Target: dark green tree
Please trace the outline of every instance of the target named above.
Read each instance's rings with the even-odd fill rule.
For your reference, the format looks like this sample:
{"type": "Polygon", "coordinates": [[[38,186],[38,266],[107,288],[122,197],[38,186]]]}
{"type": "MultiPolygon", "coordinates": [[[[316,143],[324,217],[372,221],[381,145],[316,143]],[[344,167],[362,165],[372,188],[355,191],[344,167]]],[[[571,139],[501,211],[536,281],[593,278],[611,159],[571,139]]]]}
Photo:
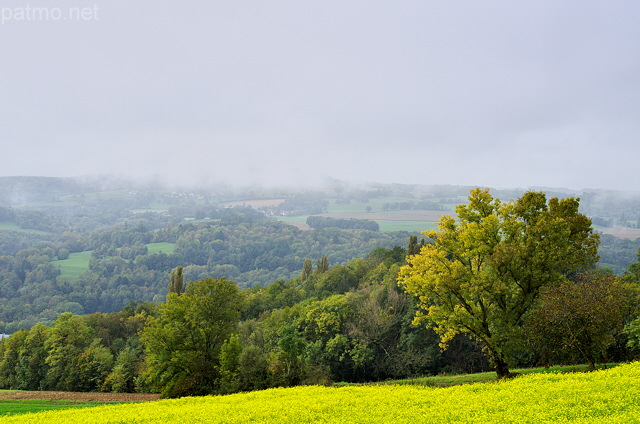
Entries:
{"type": "Polygon", "coordinates": [[[17,377],[18,373],[17,372],[20,366],[20,353],[23,348],[28,334],[27,330],[22,329],[12,334],[9,338],[3,339],[0,342],[0,387],[11,389],[18,389],[22,388],[20,382],[17,377]]]}
{"type": "Polygon", "coordinates": [[[179,295],[185,292],[185,288],[183,282],[183,266],[179,266],[173,270],[170,275],[170,282],[168,288],[168,293],[175,293],[179,295]]]}
{"type": "Polygon", "coordinates": [[[238,391],[240,386],[239,374],[240,362],[240,355],[242,350],[242,346],[239,338],[237,334],[233,334],[222,346],[220,356],[220,368],[219,391],[222,393],[232,393],[238,391]]]}
{"type": "Polygon", "coordinates": [[[628,282],[637,284],[640,283],[640,249],[639,249],[636,256],[637,260],[636,262],[630,264],[623,278],[628,282]]]}
{"type": "Polygon", "coordinates": [[[78,363],[81,355],[91,344],[93,337],[91,330],[80,316],[65,312],[59,316],[52,326],[45,344],[48,354],[45,362],[48,367],[45,385],[48,390],[76,391],[80,386],[83,378],[78,363]]]}
{"type": "Polygon", "coordinates": [[[290,325],[285,325],[279,328],[278,334],[279,338],[278,345],[279,349],[278,354],[278,368],[277,373],[282,384],[287,385],[295,385],[301,382],[305,372],[305,365],[303,355],[305,350],[306,344],[303,338],[301,338],[296,329],[290,325]]]}
{"type": "Polygon", "coordinates": [[[21,389],[26,390],[37,390],[41,389],[48,371],[48,367],[45,361],[48,354],[45,344],[49,334],[50,329],[42,323],[39,323],[30,329],[28,334],[20,351],[19,363],[20,363],[17,374],[17,377],[20,382],[21,389]]]}
{"type": "Polygon", "coordinates": [[[301,275],[301,280],[304,282],[311,275],[313,266],[312,263],[311,259],[305,259],[304,264],[303,262],[303,267],[301,275]]]}
{"type": "Polygon", "coordinates": [[[316,271],[317,274],[321,274],[329,270],[329,264],[328,259],[326,256],[322,256],[317,262],[316,271]]]}
{"type": "Polygon", "coordinates": [[[566,363],[570,361],[582,360],[587,362],[591,370],[595,369],[596,362],[605,357],[607,348],[614,343],[616,337],[622,330],[625,324],[625,315],[633,303],[632,290],[619,282],[613,274],[591,274],[580,276],[573,281],[566,281],[560,284],[543,288],[540,303],[532,312],[528,319],[527,328],[529,339],[547,365],[553,362],[566,363]]]}
{"type": "Polygon", "coordinates": [[[239,357],[239,366],[238,370],[239,376],[239,390],[246,391],[259,390],[267,388],[271,385],[271,374],[269,370],[269,365],[265,353],[258,346],[252,345],[246,345],[243,349],[239,357]]]}
{"type": "Polygon", "coordinates": [[[113,392],[126,393],[131,393],[136,391],[136,378],[139,373],[138,369],[141,364],[141,346],[133,344],[131,344],[124,347],[117,355],[113,368],[110,373],[106,378],[103,386],[104,390],[113,392]]]}
{"type": "Polygon", "coordinates": [[[419,244],[418,241],[418,237],[415,235],[411,236],[410,235],[409,243],[407,251],[407,255],[414,255],[419,254],[422,247],[423,245],[424,247],[425,242],[424,238],[420,240],[419,244]]]}
{"type": "Polygon", "coordinates": [[[102,389],[104,381],[111,371],[113,366],[114,360],[113,355],[109,349],[100,344],[100,340],[96,338],[89,347],[88,347],[79,355],[78,362],[78,371],[80,375],[80,380],[79,384],[75,390],[87,392],[90,391],[98,391],[102,389]]]}
{"type": "Polygon", "coordinates": [[[146,345],[148,370],[146,377],[153,390],[160,393],[165,397],[208,394],[217,392],[220,373],[220,354],[223,344],[236,332],[244,301],[244,296],[235,283],[224,278],[218,279],[207,278],[190,283],[184,295],[169,292],[166,304],[160,307],[160,315],[158,319],[151,318],[141,337],[146,345]]]}

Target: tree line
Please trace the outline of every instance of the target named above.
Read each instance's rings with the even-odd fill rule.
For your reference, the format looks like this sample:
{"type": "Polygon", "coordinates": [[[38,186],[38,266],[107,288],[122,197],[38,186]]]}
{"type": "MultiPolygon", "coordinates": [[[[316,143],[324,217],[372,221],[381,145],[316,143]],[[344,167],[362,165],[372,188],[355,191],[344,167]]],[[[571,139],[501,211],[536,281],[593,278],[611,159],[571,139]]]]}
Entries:
{"type": "Polygon", "coordinates": [[[404,261],[406,250],[397,246],[393,249],[377,248],[364,258],[352,260],[347,264],[330,267],[325,256],[290,281],[277,281],[265,287],[242,289],[225,278],[207,278],[183,283],[183,267],[174,268],[171,276],[166,301],[158,303],[130,304],[119,312],[78,315],[64,312],[49,326],[40,323],[29,329],[16,332],[0,343],[0,387],[23,389],[127,391],[160,392],[167,396],[230,392],[280,386],[335,381],[363,381],[433,373],[444,368],[461,371],[481,369],[487,364],[477,347],[453,358],[437,350],[435,334],[426,329],[412,326],[411,319],[416,303],[396,285],[397,271],[404,261]]]}
{"type": "Polygon", "coordinates": [[[314,216],[310,216],[306,219],[306,223],[312,228],[332,228],[353,229],[357,229],[373,231],[379,231],[379,224],[375,221],[360,219],[339,219],[330,217],[314,216]]]}

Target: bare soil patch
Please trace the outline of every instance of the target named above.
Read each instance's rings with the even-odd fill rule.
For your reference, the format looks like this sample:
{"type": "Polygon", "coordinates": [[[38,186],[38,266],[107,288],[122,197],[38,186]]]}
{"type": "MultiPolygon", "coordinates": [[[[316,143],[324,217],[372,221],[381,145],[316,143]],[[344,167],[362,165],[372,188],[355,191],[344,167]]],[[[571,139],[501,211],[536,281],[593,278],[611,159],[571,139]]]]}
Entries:
{"type": "Polygon", "coordinates": [[[0,392],[0,399],[29,399],[38,400],[42,399],[49,400],[88,401],[108,402],[147,401],[155,401],[161,397],[157,394],[125,393],[84,392],[70,392],[48,391],[17,391],[15,392],[0,392]]]}
{"type": "Polygon", "coordinates": [[[291,225],[296,227],[302,230],[310,230],[311,228],[309,225],[304,222],[287,222],[288,225],[291,225]]]}
{"type": "Polygon", "coordinates": [[[287,199],[252,199],[248,200],[231,202],[224,203],[225,206],[249,206],[256,209],[263,207],[268,207],[277,206],[284,202],[287,199]]]}
{"type": "Polygon", "coordinates": [[[620,226],[616,226],[611,228],[603,228],[596,230],[605,234],[609,234],[619,238],[626,239],[635,239],[640,238],[640,229],[620,226]]]}

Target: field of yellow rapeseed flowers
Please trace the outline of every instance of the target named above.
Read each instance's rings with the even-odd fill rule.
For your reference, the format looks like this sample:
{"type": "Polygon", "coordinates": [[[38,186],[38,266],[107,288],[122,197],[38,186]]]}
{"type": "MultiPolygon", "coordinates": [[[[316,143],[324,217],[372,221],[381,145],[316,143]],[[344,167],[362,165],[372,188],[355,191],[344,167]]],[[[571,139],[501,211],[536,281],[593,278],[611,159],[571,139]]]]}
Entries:
{"type": "Polygon", "coordinates": [[[134,404],[123,404],[75,410],[54,411],[0,418],[0,423],[55,423],[60,424],[97,423],[314,423],[566,423],[629,423],[640,422],[640,363],[633,363],[606,370],[583,374],[531,374],[507,381],[442,388],[404,385],[386,386],[365,386],[334,388],[317,386],[275,389],[235,395],[186,398],[134,404]]]}

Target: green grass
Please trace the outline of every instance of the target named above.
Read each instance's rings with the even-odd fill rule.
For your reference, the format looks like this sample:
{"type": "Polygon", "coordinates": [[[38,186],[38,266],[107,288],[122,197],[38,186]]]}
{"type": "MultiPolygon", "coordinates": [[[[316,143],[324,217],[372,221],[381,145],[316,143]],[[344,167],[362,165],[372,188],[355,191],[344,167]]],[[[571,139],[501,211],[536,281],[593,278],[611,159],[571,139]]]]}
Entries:
{"type": "MultiPolygon", "coordinates": [[[[437,228],[435,222],[440,219],[435,215],[450,214],[449,210],[442,211],[420,210],[382,210],[385,203],[418,202],[420,198],[406,197],[378,197],[370,198],[368,202],[352,201],[348,204],[337,204],[335,199],[330,200],[325,216],[330,216],[334,213],[336,218],[351,218],[372,220],[379,224],[381,232],[405,231],[412,232],[420,232],[437,228]]],[[[305,223],[308,215],[302,216],[279,216],[275,218],[280,221],[293,224],[305,223]]],[[[450,204],[442,204],[435,198],[430,201],[451,210],[450,204]]]]}
{"type": "Polygon", "coordinates": [[[59,266],[61,272],[60,277],[72,280],[79,278],[81,274],[87,271],[89,267],[89,262],[91,258],[91,251],[84,251],[70,254],[68,259],[55,261],[51,262],[55,266],[59,266]]]}
{"type": "MultiPolygon", "coordinates": [[[[433,387],[448,387],[467,384],[478,383],[487,383],[496,382],[497,378],[495,372],[484,372],[480,373],[451,375],[441,375],[398,380],[391,380],[383,382],[369,383],[367,384],[378,385],[396,384],[423,385],[433,387]]],[[[558,365],[558,366],[517,369],[511,371],[517,374],[522,375],[541,373],[564,373],[589,372],[588,365],[558,365]]],[[[619,364],[610,363],[612,364],[602,364],[597,367],[599,369],[608,369],[618,366],[619,364]]],[[[338,383],[336,386],[351,385],[350,383],[338,383]]]]}
{"type": "MultiPolygon", "coordinates": [[[[367,202],[352,201],[348,204],[336,204],[335,200],[331,200],[327,209],[327,216],[334,214],[336,218],[346,218],[367,219],[378,223],[382,232],[404,231],[413,232],[419,232],[438,228],[434,223],[440,218],[434,217],[427,217],[428,215],[439,214],[447,214],[447,211],[436,211],[404,210],[384,211],[382,206],[386,203],[407,202],[415,202],[420,200],[416,198],[404,197],[381,197],[379,198],[372,198],[367,202]],[[425,220],[416,220],[424,217],[425,220]]],[[[275,218],[280,221],[294,224],[299,223],[305,223],[308,215],[302,216],[280,216],[275,218]]]]}
{"type": "MultiPolygon", "coordinates": [[[[70,280],[74,280],[78,278],[89,269],[89,264],[91,257],[91,251],[84,251],[82,252],[71,253],[68,259],[62,260],[52,261],[52,264],[59,267],[61,273],[60,277],[65,278],[70,280]]],[[[149,255],[162,252],[169,255],[175,251],[176,243],[151,243],[147,245],[149,255]]]]}
{"type": "Polygon", "coordinates": [[[384,203],[414,202],[420,199],[405,197],[378,197],[376,198],[370,198],[368,202],[364,202],[352,201],[348,204],[336,204],[335,199],[330,201],[327,211],[329,213],[358,213],[367,212],[367,208],[370,207],[372,212],[382,212],[384,203]]]}
{"type": "Polygon", "coordinates": [[[175,243],[169,243],[163,242],[161,243],[151,243],[146,245],[148,250],[148,254],[156,254],[162,252],[168,255],[171,254],[175,251],[176,245],[175,243]]]}
{"type": "Polygon", "coordinates": [[[103,402],[94,401],[90,402],[51,400],[27,400],[23,399],[19,400],[9,399],[0,399],[0,417],[5,416],[54,410],[58,410],[74,408],[83,408],[99,406],[106,404],[103,402]]]}
{"type": "MultiPolygon", "coordinates": [[[[327,211],[329,213],[357,213],[368,212],[367,208],[370,208],[370,212],[384,212],[383,208],[384,204],[390,204],[407,202],[414,203],[422,201],[419,197],[377,197],[375,198],[370,198],[368,202],[351,201],[349,204],[336,204],[335,199],[330,200],[327,211]]],[[[441,203],[439,198],[430,198],[429,201],[438,205],[446,209],[443,213],[450,213],[454,210],[456,205],[467,202],[466,197],[461,197],[457,203],[441,203]]]]}
{"type": "Polygon", "coordinates": [[[0,231],[4,230],[7,231],[16,231],[25,233],[38,234],[48,234],[47,232],[39,230],[31,229],[25,229],[20,227],[14,223],[12,222],[0,222],[0,231]]]}
{"type": "Polygon", "coordinates": [[[17,231],[21,231],[22,229],[14,223],[12,222],[0,222],[0,230],[6,230],[17,231]]]}

